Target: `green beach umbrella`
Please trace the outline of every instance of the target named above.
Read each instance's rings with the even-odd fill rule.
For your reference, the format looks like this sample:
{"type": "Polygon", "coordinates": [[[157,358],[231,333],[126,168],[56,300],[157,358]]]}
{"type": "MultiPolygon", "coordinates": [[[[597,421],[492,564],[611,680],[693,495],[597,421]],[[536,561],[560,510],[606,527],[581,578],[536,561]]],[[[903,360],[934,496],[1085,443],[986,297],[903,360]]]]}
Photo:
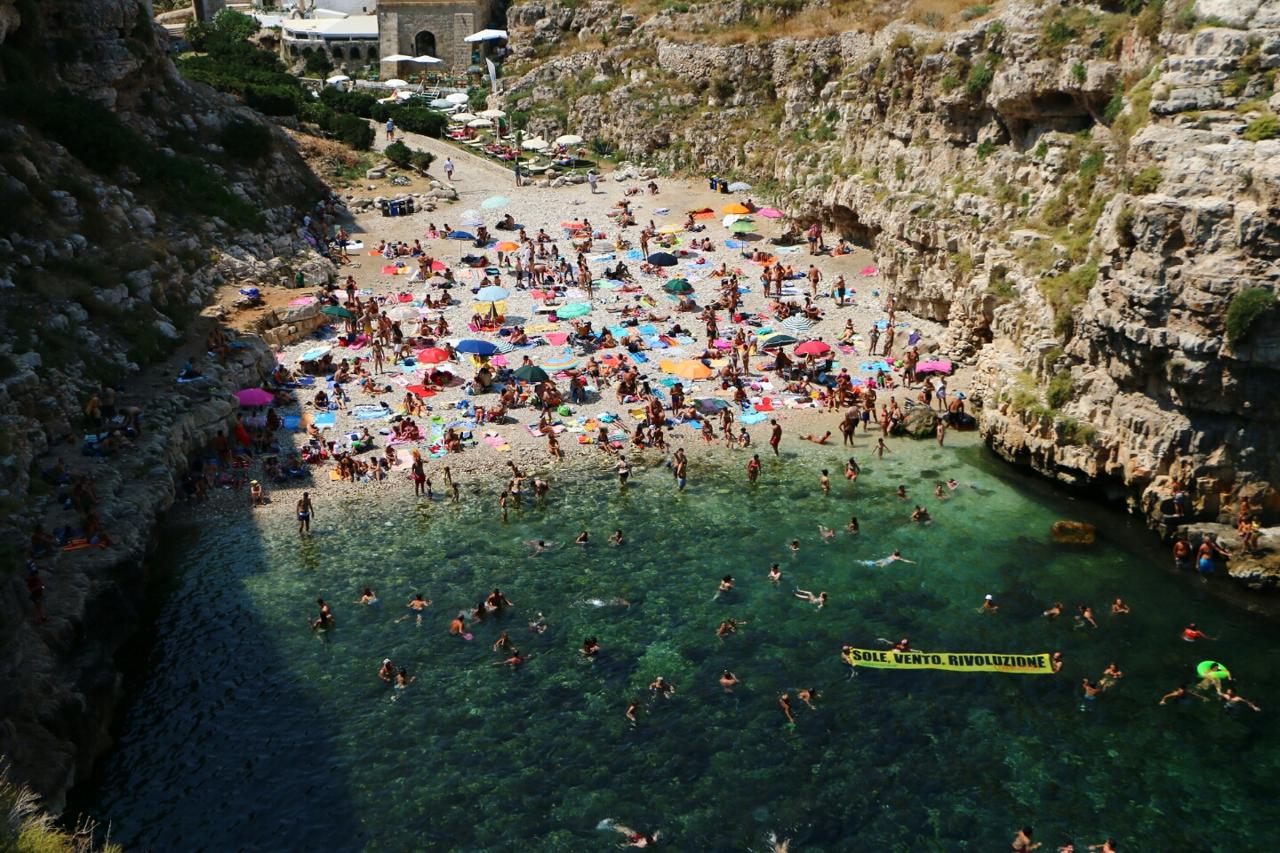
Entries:
{"type": "Polygon", "coordinates": [[[735,222],[731,225],[729,230],[734,233],[751,233],[757,230],[756,224],[748,220],[740,220],[735,222]]]}
{"type": "Polygon", "coordinates": [[[571,319],[583,316],[591,312],[591,307],[590,303],[581,302],[577,303],[572,303],[556,309],[555,314],[562,319],[571,319]]]}
{"type": "Polygon", "coordinates": [[[670,293],[691,293],[694,289],[687,279],[683,278],[673,278],[664,285],[664,290],[670,293]]]}
{"type": "Polygon", "coordinates": [[[535,365],[523,365],[515,370],[512,374],[518,379],[529,382],[543,382],[548,381],[550,377],[545,370],[535,365]]]}
{"type": "Polygon", "coordinates": [[[353,319],[355,315],[348,310],[340,306],[327,306],[321,309],[321,313],[331,316],[347,319],[353,319]]]}

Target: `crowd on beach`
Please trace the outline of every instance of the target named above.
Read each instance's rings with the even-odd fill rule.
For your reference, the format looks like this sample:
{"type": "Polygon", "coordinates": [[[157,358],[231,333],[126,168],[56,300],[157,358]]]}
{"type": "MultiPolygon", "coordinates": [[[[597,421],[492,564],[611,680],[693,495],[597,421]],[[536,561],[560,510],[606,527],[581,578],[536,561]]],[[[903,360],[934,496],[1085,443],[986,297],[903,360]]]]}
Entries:
{"type": "MultiPolygon", "coordinates": [[[[949,430],[974,426],[969,400],[943,369],[921,372],[923,336],[902,321],[893,294],[860,296],[842,272],[825,273],[818,264],[849,252],[844,242],[828,248],[819,225],[783,237],[779,246],[805,241],[810,262],[793,265],[755,243],[743,242],[735,259],[700,266],[701,292],[671,270],[659,253],[677,253],[690,264],[719,250],[706,229],[706,210],[690,210],[675,230],[641,219],[635,200],[660,194],[655,183],[626,190],[610,212],[612,240],[586,217],[565,222],[557,236],[503,216],[493,226],[511,239],[496,239],[482,226],[460,241],[453,226],[429,224],[420,238],[355,245],[330,206],[307,215],[303,231],[340,264],[354,264],[353,251],[374,259],[394,282],[382,293],[361,285],[352,274],[310,295],[335,322],[304,353],[285,353],[262,389],[270,398],[243,409],[179,481],[182,496],[201,503],[220,487],[246,492],[252,508],[270,506],[273,492],[288,489],[300,536],[326,520],[314,480],[411,488],[416,497],[462,500],[458,455],[508,452],[515,438],[497,429],[517,423],[521,439],[543,445],[548,467],[568,459],[566,444],[610,469],[625,490],[636,462],[667,467],[676,491],[689,487],[689,454],[699,445],[739,451],[747,486],[759,483],[763,453],[781,461],[785,418],[794,411],[833,419],[834,430],[811,429],[792,438],[822,447],[856,448],[859,435],[876,438],[869,452],[882,459],[916,407],[937,413],[933,439],[942,448],[949,430]],[[839,329],[833,340],[776,340],[779,334],[824,322],[839,329]],[[516,317],[509,304],[515,296],[540,305],[531,317],[516,317]],[[875,318],[861,327],[847,310],[855,301],[875,318]],[[653,363],[674,350],[684,356],[678,364],[653,363]],[[467,253],[455,261],[448,250],[461,244],[467,253]],[[758,287],[751,307],[742,298],[758,287]]],[[[517,603],[496,587],[463,609],[432,618],[432,600],[420,591],[406,602],[403,619],[468,640],[483,625],[494,626],[491,666],[519,670],[539,654],[602,655],[608,639],[588,635],[575,650],[525,652],[502,624],[517,603]]],[[[32,532],[28,589],[42,622],[44,589],[36,561],[68,546],[109,546],[110,540],[95,514],[92,479],[59,467],[47,473],[78,513],[76,529],[32,532]]],[[[114,390],[104,386],[85,406],[86,425],[94,427],[93,453],[119,454],[143,427],[141,409],[116,407],[114,390]]],[[[551,479],[509,459],[489,475],[496,512],[550,499],[551,479]]],[[[1209,700],[1261,710],[1227,686],[1230,673],[1210,661],[1197,685],[1182,684],[1159,699],[1160,705],[1209,700]]],[[[1231,554],[1207,535],[1197,546],[1180,539],[1173,545],[1176,566],[1208,575],[1231,554]]],[[[648,697],[628,697],[621,715],[633,726],[679,687],[660,675],[648,687],[648,697]]],[[[817,712],[824,694],[810,686],[775,697],[781,722],[795,726],[797,712],[817,712]]],[[[1096,703],[1124,679],[1123,668],[1112,662],[1098,677],[1081,679],[1082,700],[1096,703]]],[[[396,696],[415,682],[409,668],[386,657],[376,671],[396,696]]],[[[910,496],[904,484],[893,495],[913,524],[933,523],[925,501],[910,496]]],[[[332,603],[321,598],[309,625],[319,633],[339,625],[332,603]]],[[[660,836],[611,823],[629,847],[651,847],[660,836]]],[[[827,591],[795,588],[793,597],[819,611],[830,605],[827,591]]],[[[235,340],[218,330],[206,342],[211,358],[227,358],[235,340]]],[[[1078,602],[1072,618],[1083,631],[1100,628],[1091,605],[1078,602]]],[[[525,620],[527,642],[536,644],[551,620],[540,612],[525,620]]],[[[853,490],[862,468],[851,449],[839,474],[853,490]]],[[[955,500],[959,484],[953,479],[935,483],[932,501],[955,500]]],[[[863,532],[855,515],[840,532],[818,525],[822,539],[863,532]]],[[[746,621],[725,617],[713,630],[723,641],[746,621]]],[[[1016,853],[1039,848],[1026,827],[1012,843],[1016,853]]],[[[743,681],[727,668],[717,677],[721,689],[732,693],[743,681]]],[[[976,610],[997,619],[1002,606],[986,593],[976,610]]],[[[1185,642],[1212,641],[1193,622],[1180,633],[1185,642]]],[[[730,601],[737,579],[725,575],[713,594],[730,601]]],[[[531,558],[563,544],[540,540],[528,542],[531,558]]],[[[1123,619],[1131,608],[1119,597],[1109,607],[1109,619],[1123,619]]],[[[1239,526],[1253,527],[1257,512],[1242,501],[1239,526]]],[[[1048,622],[1064,617],[1064,603],[1054,602],[1042,613],[1048,622]]],[[[781,585],[783,573],[775,562],[760,581],[781,585]]],[[[896,550],[871,564],[913,563],[896,550]]],[[[815,487],[831,492],[830,468],[819,470],[815,487]]],[[[896,651],[912,651],[910,638],[880,641],[896,651]]],[[[607,537],[612,547],[626,547],[625,531],[616,529],[607,537]]],[[[356,604],[376,604],[376,590],[365,586],[356,604]]],[[[179,379],[198,382],[200,370],[188,363],[179,379]]],[[[573,544],[585,547],[593,534],[585,528],[573,544]]],[[[1064,669],[1063,655],[1053,653],[1053,671],[1064,669]]],[[[1114,840],[1089,849],[1115,853],[1114,840]]],[[[621,599],[599,605],[627,607],[621,599]]]]}

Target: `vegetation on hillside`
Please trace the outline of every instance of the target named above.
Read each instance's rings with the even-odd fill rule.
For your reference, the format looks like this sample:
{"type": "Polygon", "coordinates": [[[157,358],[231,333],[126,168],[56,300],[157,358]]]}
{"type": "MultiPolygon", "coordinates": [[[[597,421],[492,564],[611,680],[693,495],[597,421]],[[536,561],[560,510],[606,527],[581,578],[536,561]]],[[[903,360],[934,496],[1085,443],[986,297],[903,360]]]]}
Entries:
{"type": "Polygon", "coordinates": [[[0,768],[0,851],[7,853],[117,853],[123,853],[121,846],[107,842],[99,846],[94,840],[96,825],[84,820],[73,830],[64,829],[49,815],[40,809],[38,798],[29,790],[10,781],[4,771],[0,768]]]}

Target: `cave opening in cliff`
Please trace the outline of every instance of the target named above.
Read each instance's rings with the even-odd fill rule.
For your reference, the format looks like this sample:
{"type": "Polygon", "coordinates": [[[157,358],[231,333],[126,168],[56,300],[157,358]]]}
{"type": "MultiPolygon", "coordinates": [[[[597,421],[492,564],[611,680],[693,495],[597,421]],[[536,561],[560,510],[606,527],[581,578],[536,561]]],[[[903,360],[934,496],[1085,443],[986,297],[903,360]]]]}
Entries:
{"type": "Polygon", "coordinates": [[[845,205],[831,205],[830,216],[834,230],[840,237],[849,241],[856,245],[869,249],[874,247],[875,240],[883,229],[872,223],[864,222],[855,211],[845,205]]]}

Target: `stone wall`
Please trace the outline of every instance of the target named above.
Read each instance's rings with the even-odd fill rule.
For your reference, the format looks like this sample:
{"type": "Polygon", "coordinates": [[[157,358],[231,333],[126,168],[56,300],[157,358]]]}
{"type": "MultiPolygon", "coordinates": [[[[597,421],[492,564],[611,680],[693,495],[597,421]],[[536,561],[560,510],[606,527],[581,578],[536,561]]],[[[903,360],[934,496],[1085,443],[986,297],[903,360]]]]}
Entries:
{"type": "Polygon", "coordinates": [[[416,40],[419,33],[428,32],[434,36],[436,48],[433,55],[445,61],[444,68],[452,72],[464,72],[471,63],[472,45],[463,41],[465,37],[487,26],[491,22],[493,4],[488,0],[383,0],[378,7],[381,56],[398,54],[418,55],[416,40]]]}

